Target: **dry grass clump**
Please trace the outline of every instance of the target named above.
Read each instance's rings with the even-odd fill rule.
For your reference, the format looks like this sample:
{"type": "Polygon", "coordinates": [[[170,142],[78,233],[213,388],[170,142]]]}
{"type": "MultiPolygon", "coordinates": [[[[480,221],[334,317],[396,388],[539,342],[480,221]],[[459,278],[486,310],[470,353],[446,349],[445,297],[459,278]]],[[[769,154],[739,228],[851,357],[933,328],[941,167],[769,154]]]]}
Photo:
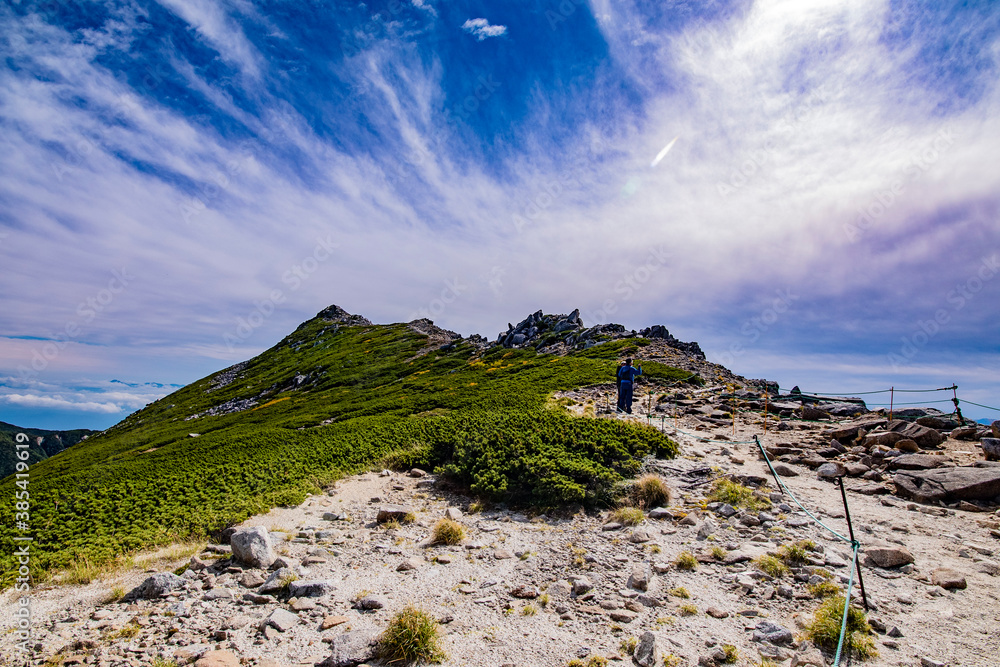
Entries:
{"type": "Polygon", "coordinates": [[[647,474],[637,480],[632,487],[631,496],[637,507],[648,509],[668,506],[672,499],[672,492],[662,477],[652,474],[647,474]]]}
{"type": "Polygon", "coordinates": [[[432,532],[431,540],[433,544],[456,545],[460,543],[465,537],[465,531],[463,526],[457,522],[446,518],[441,518],[435,525],[432,532]]]}
{"type": "Polygon", "coordinates": [[[440,634],[438,622],[429,613],[412,606],[407,606],[393,617],[378,639],[378,656],[389,663],[435,663],[443,661],[446,656],[440,645],[440,634]]]}
{"type": "MultiPolygon", "coordinates": [[[[813,621],[805,628],[806,636],[816,644],[829,650],[835,650],[839,640],[845,602],[844,596],[839,595],[826,599],[815,612],[813,621]]],[[[866,616],[861,609],[851,606],[848,610],[846,633],[844,643],[846,655],[853,651],[858,658],[862,660],[878,656],[866,616]]]]}
{"type": "Polygon", "coordinates": [[[613,511],[610,516],[611,520],[624,525],[631,526],[637,525],[645,519],[645,515],[641,509],[630,507],[622,507],[613,511]]]}
{"type": "Polygon", "coordinates": [[[674,562],[675,567],[680,570],[696,570],[698,563],[696,557],[689,551],[682,551],[677,557],[674,562]]]}
{"type": "Polygon", "coordinates": [[[789,572],[788,567],[780,560],[774,556],[766,555],[762,555],[752,560],[753,565],[766,574],[774,578],[779,578],[789,572]]]}
{"type": "Polygon", "coordinates": [[[735,507],[743,507],[753,510],[759,510],[771,507],[770,499],[760,495],[753,489],[737,482],[721,477],[713,482],[711,491],[707,497],[709,501],[726,503],[735,507]]]}

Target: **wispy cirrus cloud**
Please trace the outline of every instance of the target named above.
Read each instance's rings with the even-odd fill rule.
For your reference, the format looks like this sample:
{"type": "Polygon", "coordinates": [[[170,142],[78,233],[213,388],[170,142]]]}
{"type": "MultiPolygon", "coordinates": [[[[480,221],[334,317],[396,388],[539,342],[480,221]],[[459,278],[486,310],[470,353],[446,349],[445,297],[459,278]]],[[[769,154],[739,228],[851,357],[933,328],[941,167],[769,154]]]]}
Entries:
{"type": "Polygon", "coordinates": [[[484,20],[463,3],[378,5],[326,15],[308,5],[284,14],[240,5],[118,2],[81,17],[7,6],[0,10],[0,33],[9,55],[0,84],[0,236],[0,306],[6,314],[0,372],[20,378],[19,367],[45,366],[33,379],[59,378],[37,396],[72,391],[71,377],[125,376],[184,383],[260,351],[331,302],[386,323],[430,307],[450,283],[464,287],[434,318],[449,329],[492,336],[523,312],[583,310],[585,320],[604,319],[639,327],[661,321],[681,338],[701,340],[712,357],[748,341],[742,325],[766,311],[776,289],[795,289],[800,299],[734,360],[735,371],[780,349],[804,375],[817,351],[858,353],[878,366],[923,319],[946,307],[951,319],[914,360],[914,367],[968,368],[997,336],[997,282],[988,282],[957,310],[948,297],[1000,243],[1000,177],[992,166],[1000,144],[996,14],[975,5],[940,16],[897,3],[764,1],[753,3],[576,3],[555,22],[511,5],[484,20]],[[232,347],[224,337],[252,319],[249,334],[232,347]],[[123,270],[129,284],[110,283],[123,270]]]}

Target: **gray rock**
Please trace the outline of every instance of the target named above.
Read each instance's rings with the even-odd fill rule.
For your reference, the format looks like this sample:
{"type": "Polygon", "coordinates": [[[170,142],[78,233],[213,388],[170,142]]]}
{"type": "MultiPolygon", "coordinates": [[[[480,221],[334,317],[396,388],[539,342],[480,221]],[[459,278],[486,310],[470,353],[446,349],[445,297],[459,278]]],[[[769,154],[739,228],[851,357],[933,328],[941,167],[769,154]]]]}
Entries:
{"type": "Polygon", "coordinates": [[[900,420],[895,420],[887,426],[887,431],[897,433],[916,442],[922,449],[926,449],[936,447],[944,441],[944,437],[937,430],[920,425],[916,423],[900,420]]]}
{"type": "Polygon", "coordinates": [[[633,654],[633,659],[639,667],[658,667],[660,664],[660,650],[655,636],[651,631],[646,631],[641,635],[637,646],[633,654]]]}
{"type": "Polygon", "coordinates": [[[153,599],[158,598],[171,591],[182,586],[186,582],[184,578],[172,573],[158,573],[149,577],[127,595],[125,599],[128,601],[139,599],[153,599]]]}
{"type": "Polygon", "coordinates": [[[246,571],[241,575],[240,582],[244,587],[251,588],[257,588],[265,582],[265,578],[258,571],[246,571]]]}
{"type": "Polygon", "coordinates": [[[293,561],[288,559],[281,556],[279,556],[274,559],[268,569],[275,570],[286,568],[294,568],[295,565],[293,561]]]}
{"type": "Polygon", "coordinates": [[[375,658],[376,633],[358,630],[336,635],[330,643],[331,655],[321,663],[319,667],[354,667],[375,658]]]}
{"type": "Polygon", "coordinates": [[[216,587],[207,592],[202,599],[206,601],[210,601],[224,599],[233,599],[234,597],[232,591],[224,587],[216,587]]]}
{"type": "Polygon", "coordinates": [[[821,479],[833,479],[845,476],[847,471],[844,465],[838,462],[827,462],[817,468],[817,477],[821,479]]]}
{"type": "Polygon", "coordinates": [[[961,466],[922,471],[900,471],[892,476],[899,496],[924,503],[955,502],[962,500],[991,500],[1000,494],[1000,467],[969,467],[961,466]]]}
{"type": "Polygon", "coordinates": [[[718,530],[718,526],[711,520],[707,520],[699,526],[697,534],[697,539],[701,540],[705,540],[712,534],[718,530]]]}
{"type": "Polygon", "coordinates": [[[793,655],[790,665],[790,667],[826,667],[826,662],[820,650],[810,645],[809,645],[793,655]]]}
{"type": "Polygon", "coordinates": [[[268,568],[275,559],[275,555],[270,537],[266,529],[260,525],[235,531],[230,540],[235,560],[255,568],[268,568]]]}
{"type": "Polygon", "coordinates": [[[992,433],[995,438],[1000,438],[1000,420],[994,420],[990,425],[990,429],[992,433]]]}
{"type": "Polygon", "coordinates": [[[928,470],[943,467],[951,461],[942,456],[923,454],[905,454],[893,458],[888,464],[887,469],[892,471],[901,470],[928,470]]]}
{"type": "Polygon", "coordinates": [[[774,470],[779,476],[784,477],[794,477],[800,475],[795,469],[790,466],[783,463],[774,463],[773,466],[774,470]]]}
{"type": "Polygon", "coordinates": [[[291,582],[288,586],[288,593],[290,597],[295,597],[299,598],[306,597],[320,597],[328,594],[334,590],[334,586],[331,581],[314,579],[310,580],[298,580],[291,582]]]}
{"type": "Polygon", "coordinates": [[[958,589],[963,591],[967,586],[967,582],[965,576],[953,569],[941,567],[936,569],[931,572],[931,582],[935,585],[950,590],[958,589]]]}
{"type": "Polygon", "coordinates": [[[884,546],[873,546],[864,549],[865,558],[863,564],[883,568],[890,568],[913,563],[914,559],[913,555],[906,549],[902,547],[884,546]]]}
{"type": "Polygon", "coordinates": [[[415,556],[413,556],[402,562],[397,566],[396,570],[401,572],[410,571],[417,569],[421,564],[421,559],[415,556]]]}
{"type": "Polygon", "coordinates": [[[510,596],[521,599],[535,599],[541,594],[538,588],[534,586],[526,584],[522,584],[510,590],[510,596]]]}
{"type": "Polygon", "coordinates": [[[414,509],[410,506],[391,504],[387,504],[379,508],[376,520],[379,524],[392,520],[401,522],[405,520],[407,516],[415,514],[414,509]]]}
{"type": "Polygon", "coordinates": [[[833,429],[824,431],[823,435],[828,438],[836,439],[842,442],[848,442],[853,440],[858,437],[859,431],[863,429],[868,432],[887,424],[886,419],[873,420],[869,419],[841,425],[833,429]]]}
{"type": "Polygon", "coordinates": [[[793,634],[790,630],[771,621],[767,620],[762,620],[756,625],[752,638],[754,642],[762,642],[766,641],[771,643],[780,645],[785,644],[791,644],[794,640],[793,634]]]}
{"type": "Polygon", "coordinates": [[[637,590],[644,592],[648,590],[650,584],[653,576],[649,564],[642,564],[634,567],[627,583],[628,587],[637,590]]]}
{"type": "Polygon", "coordinates": [[[357,609],[369,611],[372,611],[384,608],[384,603],[380,600],[371,596],[367,596],[354,602],[352,606],[357,609]]]}
{"type": "Polygon", "coordinates": [[[1000,438],[982,438],[980,442],[984,455],[985,459],[991,461],[1000,460],[1000,438]]]}
{"type": "Polygon", "coordinates": [[[280,568],[272,573],[258,589],[258,593],[267,594],[272,594],[277,593],[283,590],[287,582],[298,576],[291,568],[280,568]]]}
{"type": "Polygon", "coordinates": [[[585,594],[595,588],[593,583],[587,576],[577,576],[572,581],[572,589],[573,595],[579,596],[585,594]]]}
{"type": "Polygon", "coordinates": [[[297,615],[281,608],[275,610],[264,620],[264,627],[270,626],[282,632],[286,632],[296,626],[300,620],[297,615]]]}
{"type": "Polygon", "coordinates": [[[728,504],[722,503],[715,512],[724,518],[728,518],[738,513],[738,510],[732,506],[728,504]]]}
{"type": "Polygon", "coordinates": [[[457,521],[462,518],[463,514],[459,509],[453,507],[449,507],[445,512],[445,517],[453,521],[457,521]]]}
{"type": "Polygon", "coordinates": [[[631,533],[629,537],[629,541],[633,543],[643,543],[651,541],[651,537],[647,530],[641,529],[636,529],[631,533]]]}

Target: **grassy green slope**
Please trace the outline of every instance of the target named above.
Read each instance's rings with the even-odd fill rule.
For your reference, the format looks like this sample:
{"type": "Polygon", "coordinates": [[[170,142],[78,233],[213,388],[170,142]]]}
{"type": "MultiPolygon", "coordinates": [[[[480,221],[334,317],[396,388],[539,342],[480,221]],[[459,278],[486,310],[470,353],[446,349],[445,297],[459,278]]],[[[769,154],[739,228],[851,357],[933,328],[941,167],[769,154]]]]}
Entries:
{"type": "MultiPolygon", "coordinates": [[[[533,351],[494,349],[481,356],[466,342],[418,356],[429,340],[403,324],[338,327],[316,318],[305,323],[278,345],[248,362],[234,382],[213,390],[215,374],[185,387],[135,413],[116,426],[30,468],[30,528],[34,539],[32,569],[36,574],[76,562],[103,563],[132,551],[184,537],[204,535],[279,504],[293,504],[339,475],[365,469],[390,457],[402,465],[437,466],[484,498],[523,504],[600,503],[616,481],[637,471],[638,459],[648,453],[673,454],[673,443],[653,429],[610,420],[576,419],[543,407],[550,392],[609,380],[624,343],[617,340],[568,357],[538,355],[533,351]],[[256,398],[259,404],[247,411],[187,419],[225,402],[256,398]]],[[[7,478],[0,489],[0,523],[15,526],[14,478],[7,478]]],[[[15,530],[0,533],[0,563],[5,573],[12,573],[15,530]]],[[[686,372],[661,366],[652,375],[667,379],[686,377],[686,372]]]]}

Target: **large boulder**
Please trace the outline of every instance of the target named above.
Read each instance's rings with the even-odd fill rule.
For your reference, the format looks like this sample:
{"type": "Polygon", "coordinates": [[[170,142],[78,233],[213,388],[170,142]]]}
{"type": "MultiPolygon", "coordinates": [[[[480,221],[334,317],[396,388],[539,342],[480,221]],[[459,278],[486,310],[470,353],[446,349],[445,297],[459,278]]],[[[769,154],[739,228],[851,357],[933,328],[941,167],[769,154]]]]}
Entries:
{"type": "Polygon", "coordinates": [[[836,439],[842,442],[849,442],[858,437],[859,430],[863,429],[867,432],[886,425],[887,421],[883,419],[874,420],[868,419],[841,425],[823,432],[823,437],[836,439]]]}
{"type": "Polygon", "coordinates": [[[276,557],[267,529],[260,525],[235,531],[230,539],[233,555],[236,560],[252,567],[266,569],[272,564],[276,557]]]}
{"type": "Polygon", "coordinates": [[[1000,438],[1000,420],[996,420],[991,423],[990,428],[994,437],[996,438],[1000,438]]]}
{"type": "Polygon", "coordinates": [[[921,471],[901,471],[892,476],[899,496],[919,502],[928,503],[985,500],[991,500],[1000,495],[1000,467],[972,467],[960,466],[921,471]]]}
{"type": "Polygon", "coordinates": [[[904,454],[891,459],[887,467],[890,470],[925,470],[943,467],[952,463],[951,460],[945,457],[926,454],[904,454]]]}
{"type": "Polygon", "coordinates": [[[1000,460],[1000,439],[996,438],[982,438],[980,442],[982,447],[985,459],[989,461],[993,461],[1000,460]]]}
{"type": "Polygon", "coordinates": [[[909,564],[914,562],[914,557],[908,550],[902,547],[886,546],[873,546],[864,549],[865,555],[864,564],[871,567],[890,568],[909,564]]]}
{"type": "Polygon", "coordinates": [[[923,449],[934,448],[941,444],[944,440],[944,436],[935,429],[922,426],[916,423],[900,420],[895,420],[887,426],[887,431],[894,432],[900,434],[905,438],[913,440],[923,449]]]}

